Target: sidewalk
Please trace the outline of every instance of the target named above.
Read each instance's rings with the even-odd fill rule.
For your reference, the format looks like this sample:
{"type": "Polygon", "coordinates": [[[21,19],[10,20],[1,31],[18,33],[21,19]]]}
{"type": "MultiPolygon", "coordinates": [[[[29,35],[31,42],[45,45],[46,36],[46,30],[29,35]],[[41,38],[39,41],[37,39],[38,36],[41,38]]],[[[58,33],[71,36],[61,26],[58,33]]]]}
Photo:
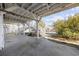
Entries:
{"type": "Polygon", "coordinates": [[[76,42],[65,40],[61,40],[54,38],[48,37],[44,37],[47,38],[49,40],[51,40],[64,43],[67,44],[71,44],[79,46],[77,45],[79,45],[79,41],[74,41],[76,42]]]}

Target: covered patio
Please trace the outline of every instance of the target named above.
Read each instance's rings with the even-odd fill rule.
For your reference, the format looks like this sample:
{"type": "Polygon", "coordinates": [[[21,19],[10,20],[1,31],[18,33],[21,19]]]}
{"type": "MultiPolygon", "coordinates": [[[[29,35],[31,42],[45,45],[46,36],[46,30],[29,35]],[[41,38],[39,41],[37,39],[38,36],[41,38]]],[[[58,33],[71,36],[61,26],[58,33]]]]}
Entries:
{"type": "MultiPolygon", "coordinates": [[[[63,11],[64,10],[72,8],[78,6],[79,4],[75,3],[0,3],[0,13],[1,19],[0,17],[2,27],[0,28],[2,32],[0,35],[1,37],[0,42],[1,46],[0,44],[0,49],[4,50],[3,51],[1,55],[29,55],[33,56],[37,55],[38,57],[38,55],[42,56],[43,55],[79,55],[79,53],[78,49],[70,46],[65,45],[60,43],[59,45],[59,43],[50,41],[45,38],[41,34],[41,38],[40,35],[40,33],[38,23],[40,22],[41,19],[42,21],[42,17],[45,17],[52,14],[63,11]],[[34,28],[36,35],[35,37],[28,36],[26,35],[22,35],[22,34],[26,29],[30,29],[29,30],[30,33],[32,26],[31,28],[32,24],[30,26],[30,22],[33,22],[31,21],[35,21],[35,28],[34,28]],[[13,27],[12,29],[14,30],[13,23],[15,25],[16,23],[17,27],[17,30],[10,32],[8,32],[9,30],[8,31],[8,26],[7,26],[8,24],[12,26],[10,27],[13,27]],[[23,27],[20,27],[21,26],[23,27]]],[[[41,33],[42,34],[44,33],[41,33]]]]}

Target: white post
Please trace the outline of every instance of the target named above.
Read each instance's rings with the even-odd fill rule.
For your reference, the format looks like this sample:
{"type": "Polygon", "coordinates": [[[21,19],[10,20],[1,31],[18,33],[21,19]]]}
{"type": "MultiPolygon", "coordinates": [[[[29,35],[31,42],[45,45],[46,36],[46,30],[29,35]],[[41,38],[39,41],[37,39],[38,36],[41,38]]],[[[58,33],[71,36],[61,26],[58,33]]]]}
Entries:
{"type": "Polygon", "coordinates": [[[30,23],[28,26],[29,30],[29,34],[30,32],[30,23]]]}
{"type": "Polygon", "coordinates": [[[20,24],[18,22],[17,26],[18,24],[18,35],[20,32],[20,26],[19,28],[20,24]]]}
{"type": "Polygon", "coordinates": [[[23,26],[22,31],[25,36],[24,30],[25,32],[25,23],[23,23],[23,26]]]}
{"type": "Polygon", "coordinates": [[[30,27],[30,21],[28,21],[27,24],[28,25],[29,33],[31,32],[30,27]]]}
{"type": "Polygon", "coordinates": [[[36,24],[36,28],[37,36],[37,40],[39,37],[39,30],[38,25],[39,21],[37,19],[36,24]]]}
{"type": "Polygon", "coordinates": [[[37,19],[36,22],[36,26],[37,38],[38,39],[40,35],[39,26],[38,27],[39,23],[40,19],[41,21],[41,17],[39,16],[35,19],[37,19]]]}
{"type": "Polygon", "coordinates": [[[4,33],[3,22],[3,14],[4,13],[0,12],[0,49],[1,51],[4,47],[4,33]]]}
{"type": "Polygon", "coordinates": [[[21,30],[25,31],[25,23],[23,23],[23,29],[21,30]]]}

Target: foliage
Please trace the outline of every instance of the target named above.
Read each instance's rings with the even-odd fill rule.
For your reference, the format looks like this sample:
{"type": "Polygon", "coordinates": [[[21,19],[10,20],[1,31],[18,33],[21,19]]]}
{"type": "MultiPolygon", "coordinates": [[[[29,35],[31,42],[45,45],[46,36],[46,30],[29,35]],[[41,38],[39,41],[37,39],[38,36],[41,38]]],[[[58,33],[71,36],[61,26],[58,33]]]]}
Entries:
{"type": "Polygon", "coordinates": [[[62,35],[64,36],[62,37],[71,38],[73,34],[69,28],[65,28],[63,31],[62,35]]]}
{"type": "Polygon", "coordinates": [[[38,23],[39,28],[44,28],[45,26],[45,24],[43,20],[40,20],[39,25],[38,23]]]}
{"type": "Polygon", "coordinates": [[[54,23],[54,27],[56,31],[58,34],[63,36],[64,37],[68,38],[79,39],[78,35],[79,37],[79,14],[75,14],[74,16],[67,17],[69,18],[66,20],[59,20],[54,23]]]}
{"type": "Polygon", "coordinates": [[[64,26],[64,21],[63,20],[59,20],[55,22],[54,24],[55,30],[59,33],[57,34],[62,34],[64,26]]]}

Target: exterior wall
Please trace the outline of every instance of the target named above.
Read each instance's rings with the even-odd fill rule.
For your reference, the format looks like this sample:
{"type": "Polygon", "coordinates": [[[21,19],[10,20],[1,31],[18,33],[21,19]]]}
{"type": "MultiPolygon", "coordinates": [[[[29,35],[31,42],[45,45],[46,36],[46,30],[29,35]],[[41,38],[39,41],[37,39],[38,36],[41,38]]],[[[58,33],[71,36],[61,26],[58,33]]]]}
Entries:
{"type": "Polygon", "coordinates": [[[4,34],[3,23],[3,14],[0,13],[0,51],[3,47],[4,49],[4,34]]]}
{"type": "Polygon", "coordinates": [[[4,31],[6,34],[11,33],[16,33],[16,34],[23,30],[23,25],[21,24],[20,23],[18,27],[18,23],[13,23],[15,24],[8,24],[4,25],[5,27],[4,31]]]}

